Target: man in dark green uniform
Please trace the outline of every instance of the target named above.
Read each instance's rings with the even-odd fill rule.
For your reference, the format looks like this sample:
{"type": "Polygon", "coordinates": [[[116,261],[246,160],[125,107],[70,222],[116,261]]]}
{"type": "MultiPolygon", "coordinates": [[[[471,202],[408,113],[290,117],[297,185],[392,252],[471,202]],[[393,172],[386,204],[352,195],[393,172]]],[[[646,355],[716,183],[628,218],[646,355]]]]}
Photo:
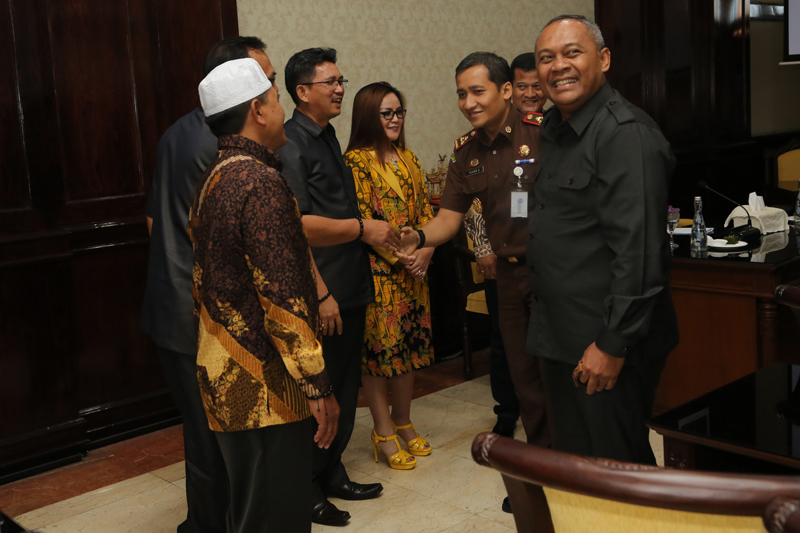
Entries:
{"type": "Polygon", "coordinates": [[[538,37],[536,47],[537,67],[542,87],[555,106],[546,113],[542,125],[542,163],[534,185],[537,207],[531,219],[528,252],[531,283],[536,300],[530,319],[527,352],[543,358],[544,376],[552,409],[556,448],[574,453],[642,463],[655,463],[644,421],[651,413],[655,388],[668,354],[678,343],[677,323],[669,288],[670,255],[666,231],[669,177],[675,165],[670,146],[653,120],[608,85],[604,74],[610,66],[610,55],[597,25],[580,16],[566,15],[551,20],[538,37]]]}

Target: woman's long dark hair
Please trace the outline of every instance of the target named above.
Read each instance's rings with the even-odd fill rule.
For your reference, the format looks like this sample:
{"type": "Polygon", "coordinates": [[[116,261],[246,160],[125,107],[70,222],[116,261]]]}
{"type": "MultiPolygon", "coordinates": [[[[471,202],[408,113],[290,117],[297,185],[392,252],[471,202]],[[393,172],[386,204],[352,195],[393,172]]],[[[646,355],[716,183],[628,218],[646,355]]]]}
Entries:
{"type": "Polygon", "coordinates": [[[401,92],[386,82],[376,82],[361,88],[356,95],[354,101],[350,139],[346,151],[358,149],[371,149],[375,151],[378,160],[383,167],[386,156],[392,151],[392,145],[396,146],[401,149],[405,149],[404,120],[398,139],[392,143],[387,136],[381,121],[379,113],[382,101],[387,94],[391,93],[395,94],[400,102],[402,108],[405,108],[405,101],[401,92]]]}

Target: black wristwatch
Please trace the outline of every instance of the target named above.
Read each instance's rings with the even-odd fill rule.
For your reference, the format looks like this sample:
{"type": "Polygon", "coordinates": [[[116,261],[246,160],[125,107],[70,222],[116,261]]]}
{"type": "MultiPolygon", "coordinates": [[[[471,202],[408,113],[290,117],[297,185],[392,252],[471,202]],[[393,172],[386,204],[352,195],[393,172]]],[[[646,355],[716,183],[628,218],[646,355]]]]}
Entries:
{"type": "Polygon", "coordinates": [[[424,247],[426,241],[426,237],[422,229],[416,229],[417,234],[418,232],[419,238],[419,242],[417,246],[417,249],[424,247]]]}

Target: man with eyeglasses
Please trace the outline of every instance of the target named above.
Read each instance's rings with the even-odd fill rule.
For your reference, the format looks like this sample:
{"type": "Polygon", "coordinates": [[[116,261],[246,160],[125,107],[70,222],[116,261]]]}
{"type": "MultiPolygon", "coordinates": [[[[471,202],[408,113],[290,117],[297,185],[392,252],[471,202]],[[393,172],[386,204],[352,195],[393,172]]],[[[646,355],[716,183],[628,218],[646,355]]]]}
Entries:
{"type": "Polygon", "coordinates": [[[312,48],[293,54],[285,68],[287,91],[296,105],[292,118],[284,125],[289,142],[278,152],[284,164],[283,173],[296,197],[316,265],[323,353],[329,377],[341,410],[337,435],[328,450],[315,449],[313,459],[313,500],[312,521],[319,524],[338,526],[345,525],[351,516],[347,511],[340,510],[326,499],[329,495],[351,501],[377,497],[383,488],[380,483],[362,484],[351,482],[340,459],[353,431],[360,379],[360,365],[367,306],[374,298],[374,288],[366,245],[395,249],[399,243],[399,233],[388,222],[360,219],[352,174],[346,169],[338,140],[330,121],[341,113],[342,101],[347,83],[336,66],[336,51],[329,48],[312,48]]]}

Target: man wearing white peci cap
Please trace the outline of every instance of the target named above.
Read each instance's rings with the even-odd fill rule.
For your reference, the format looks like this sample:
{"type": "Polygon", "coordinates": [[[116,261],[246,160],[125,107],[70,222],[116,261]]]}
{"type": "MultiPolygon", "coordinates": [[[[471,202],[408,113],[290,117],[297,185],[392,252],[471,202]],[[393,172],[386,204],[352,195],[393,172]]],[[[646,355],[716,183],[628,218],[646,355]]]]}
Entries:
{"type": "Polygon", "coordinates": [[[278,101],[278,89],[267,78],[274,71],[270,63],[264,70],[255,59],[249,58],[230,61],[215,68],[199,85],[199,95],[209,128],[218,138],[219,155],[207,168],[189,214],[189,232],[194,248],[193,281],[195,319],[198,324],[197,376],[210,428],[215,431],[228,474],[231,496],[228,532],[233,533],[311,531],[311,495],[311,437],[321,447],[329,446],[337,430],[339,407],[332,393],[318,338],[318,303],[309,250],[295,199],[280,173],[281,163],[273,152],[287,141],[283,129],[284,113],[278,101]],[[313,435],[311,415],[320,427],[313,435]]]}

